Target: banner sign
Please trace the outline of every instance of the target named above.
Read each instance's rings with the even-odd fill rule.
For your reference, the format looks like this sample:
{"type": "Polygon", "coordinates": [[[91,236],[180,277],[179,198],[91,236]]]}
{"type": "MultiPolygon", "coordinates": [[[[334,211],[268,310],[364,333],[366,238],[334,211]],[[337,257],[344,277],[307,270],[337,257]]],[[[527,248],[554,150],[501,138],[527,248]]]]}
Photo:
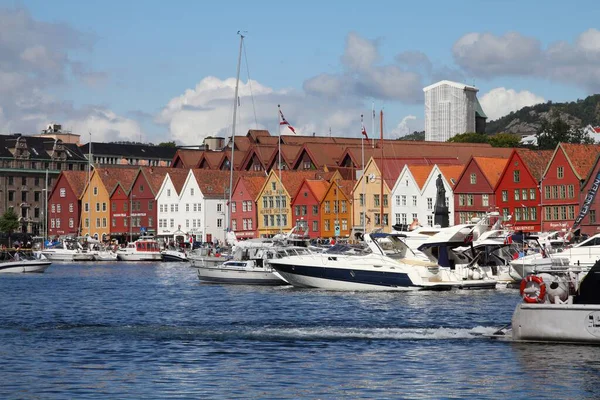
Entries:
{"type": "Polygon", "coordinates": [[[588,192],[580,210],[580,212],[575,221],[571,230],[575,231],[589,211],[589,210],[594,199],[600,186],[600,171],[599,171],[589,191],[588,192]]]}

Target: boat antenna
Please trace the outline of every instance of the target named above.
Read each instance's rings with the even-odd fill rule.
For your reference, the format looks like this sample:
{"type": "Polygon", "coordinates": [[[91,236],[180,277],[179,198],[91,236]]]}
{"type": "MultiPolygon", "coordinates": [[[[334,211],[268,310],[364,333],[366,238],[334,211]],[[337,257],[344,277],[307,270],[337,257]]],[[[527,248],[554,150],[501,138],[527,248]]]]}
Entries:
{"type": "Polygon", "coordinates": [[[227,227],[228,232],[231,228],[232,195],[234,165],[235,132],[238,102],[240,70],[244,36],[241,31],[236,32],[240,37],[240,41],[238,59],[236,78],[236,83],[234,97],[234,104],[231,141],[231,148],[230,171],[229,194],[228,210],[227,227]]]}

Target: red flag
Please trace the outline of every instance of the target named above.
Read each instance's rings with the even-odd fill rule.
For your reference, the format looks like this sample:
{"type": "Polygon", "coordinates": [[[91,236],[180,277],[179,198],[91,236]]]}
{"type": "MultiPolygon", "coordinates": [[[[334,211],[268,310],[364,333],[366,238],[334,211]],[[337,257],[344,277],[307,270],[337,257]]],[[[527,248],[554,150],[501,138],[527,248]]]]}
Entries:
{"type": "Polygon", "coordinates": [[[280,125],[286,125],[295,135],[296,133],[295,128],[289,124],[289,123],[285,118],[281,110],[279,109],[280,116],[281,118],[280,125]]]}
{"type": "Polygon", "coordinates": [[[361,114],[361,125],[362,127],[361,132],[363,136],[364,136],[368,143],[369,140],[366,129],[363,122],[363,117],[361,114]]]}

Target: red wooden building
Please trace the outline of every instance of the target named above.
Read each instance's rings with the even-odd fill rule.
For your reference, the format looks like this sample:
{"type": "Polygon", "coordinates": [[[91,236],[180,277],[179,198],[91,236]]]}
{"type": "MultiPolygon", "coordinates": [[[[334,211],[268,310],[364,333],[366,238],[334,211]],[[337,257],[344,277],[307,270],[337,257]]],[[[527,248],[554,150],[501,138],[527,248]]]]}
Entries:
{"type": "Polygon", "coordinates": [[[67,235],[77,236],[79,232],[79,223],[81,211],[81,206],[79,200],[87,181],[87,171],[82,171],[66,170],[61,172],[48,197],[48,205],[47,209],[48,215],[42,215],[43,219],[48,221],[48,236],[51,237],[67,235]]]}
{"type": "Polygon", "coordinates": [[[265,181],[266,176],[240,176],[237,180],[234,186],[232,198],[231,217],[231,227],[238,239],[258,238],[257,225],[257,215],[256,198],[265,181]]]}
{"type": "Polygon", "coordinates": [[[515,230],[534,232],[541,231],[540,181],[553,153],[551,150],[539,151],[524,149],[515,149],[509,158],[495,188],[495,203],[499,211],[507,221],[508,216],[512,216],[509,225],[515,230]]]}
{"type": "Polygon", "coordinates": [[[142,231],[156,234],[157,222],[157,210],[155,197],[165,176],[171,168],[165,167],[142,167],[130,174],[123,174],[111,195],[111,236],[116,236],[135,240],[142,231]]]}
{"type": "Polygon", "coordinates": [[[292,222],[294,226],[302,226],[305,231],[307,231],[310,238],[316,238],[321,237],[320,215],[319,208],[330,184],[327,180],[313,180],[305,179],[298,190],[291,203],[292,211],[292,222]]]}
{"type": "Polygon", "coordinates": [[[545,171],[542,183],[542,230],[546,231],[557,230],[568,230],[572,225],[579,211],[580,193],[582,184],[592,169],[597,157],[600,153],[600,145],[586,144],[572,144],[560,143],[555,150],[545,171]]]}
{"type": "Polygon", "coordinates": [[[507,161],[507,158],[472,157],[467,164],[455,185],[454,190],[455,224],[462,224],[468,222],[474,217],[480,217],[486,214],[487,212],[496,210],[496,202],[494,190],[507,161]]]}

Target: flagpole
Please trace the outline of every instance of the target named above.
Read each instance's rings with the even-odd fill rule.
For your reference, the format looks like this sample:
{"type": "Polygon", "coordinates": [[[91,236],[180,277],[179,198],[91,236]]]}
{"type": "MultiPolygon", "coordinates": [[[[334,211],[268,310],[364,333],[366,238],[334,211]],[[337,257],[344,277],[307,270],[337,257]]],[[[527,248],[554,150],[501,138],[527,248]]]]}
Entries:
{"type": "MultiPolygon", "coordinates": [[[[365,208],[366,204],[365,181],[366,177],[365,178],[364,151],[364,136],[361,131],[361,152],[362,172],[362,197],[363,195],[362,209],[363,219],[362,217],[363,233],[363,238],[366,231],[366,212],[365,208]]],[[[363,116],[361,113],[361,130],[364,128],[363,121],[363,116]]]]}
{"type": "MultiPolygon", "coordinates": [[[[279,185],[282,186],[281,169],[281,113],[280,106],[278,103],[278,166],[279,172],[278,170],[279,176],[279,185]]],[[[279,211],[280,222],[278,225],[279,230],[281,233],[281,198],[280,200],[280,209],[279,207],[280,213],[279,211]]]]}
{"type": "MultiPolygon", "coordinates": [[[[374,100],[372,103],[372,131],[371,131],[373,136],[372,137],[374,140],[375,130],[375,115],[374,100]]],[[[372,140],[372,148],[375,148],[375,142],[376,141],[372,140]]]]}

